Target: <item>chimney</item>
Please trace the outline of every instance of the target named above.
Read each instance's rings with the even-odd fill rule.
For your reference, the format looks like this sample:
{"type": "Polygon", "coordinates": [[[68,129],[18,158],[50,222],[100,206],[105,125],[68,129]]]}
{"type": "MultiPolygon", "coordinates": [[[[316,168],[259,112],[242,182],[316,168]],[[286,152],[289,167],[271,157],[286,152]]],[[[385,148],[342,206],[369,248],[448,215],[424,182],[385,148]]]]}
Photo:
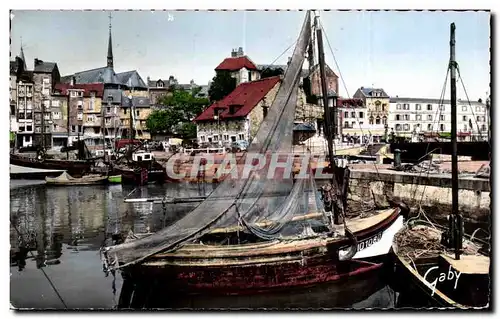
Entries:
{"type": "Polygon", "coordinates": [[[193,79],[190,81],[190,85],[193,86],[195,83],[193,79]]]}
{"type": "Polygon", "coordinates": [[[243,49],[244,48],[240,47],[238,49],[237,55],[238,57],[242,57],[244,54],[243,49]]]}
{"type": "Polygon", "coordinates": [[[44,62],[43,61],[38,59],[39,58],[35,58],[34,60],[34,64],[35,66],[40,64],[44,62]]]}
{"type": "Polygon", "coordinates": [[[76,79],[73,75],[71,78],[71,84],[70,82],[71,86],[72,86],[76,85],[75,84],[76,79]]]}
{"type": "Polygon", "coordinates": [[[150,77],[148,75],[147,80],[148,84],[150,81],[150,77]]]}
{"type": "Polygon", "coordinates": [[[231,54],[231,56],[232,58],[237,57],[237,53],[235,49],[232,49],[231,54]]]}

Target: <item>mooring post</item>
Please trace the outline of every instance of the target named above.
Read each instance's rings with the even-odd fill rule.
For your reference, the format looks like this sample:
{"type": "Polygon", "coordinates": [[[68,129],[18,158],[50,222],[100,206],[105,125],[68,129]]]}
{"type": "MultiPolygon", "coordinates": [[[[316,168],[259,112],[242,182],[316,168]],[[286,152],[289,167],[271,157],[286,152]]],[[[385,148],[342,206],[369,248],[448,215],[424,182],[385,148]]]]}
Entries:
{"type": "Polygon", "coordinates": [[[397,149],[395,149],[394,152],[394,159],[393,163],[394,167],[398,167],[401,166],[401,150],[397,149]]]}

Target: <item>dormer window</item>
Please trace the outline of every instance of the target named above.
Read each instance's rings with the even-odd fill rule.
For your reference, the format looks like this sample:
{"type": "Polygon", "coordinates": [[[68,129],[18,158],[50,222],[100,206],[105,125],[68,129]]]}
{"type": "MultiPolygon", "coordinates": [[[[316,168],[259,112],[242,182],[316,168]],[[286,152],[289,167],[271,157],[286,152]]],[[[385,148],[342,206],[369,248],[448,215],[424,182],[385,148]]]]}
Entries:
{"type": "Polygon", "coordinates": [[[164,87],[164,83],[162,81],[158,81],[157,83],[157,87],[159,88],[163,88],[164,87]]]}
{"type": "Polygon", "coordinates": [[[229,108],[229,112],[230,114],[234,114],[239,110],[240,106],[241,105],[230,105],[229,108]]]}

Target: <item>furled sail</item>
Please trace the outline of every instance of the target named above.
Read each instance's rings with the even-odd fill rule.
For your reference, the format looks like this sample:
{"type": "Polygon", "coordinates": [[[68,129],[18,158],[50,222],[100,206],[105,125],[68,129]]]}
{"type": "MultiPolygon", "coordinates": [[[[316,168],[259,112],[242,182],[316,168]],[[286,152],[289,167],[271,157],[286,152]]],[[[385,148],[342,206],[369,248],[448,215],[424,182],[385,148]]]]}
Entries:
{"type": "MultiPolygon", "coordinates": [[[[216,228],[239,226],[244,227],[246,231],[263,240],[268,240],[291,236],[311,236],[311,230],[315,223],[321,224],[322,220],[299,219],[302,221],[290,223],[295,217],[312,213],[324,213],[323,205],[317,194],[314,179],[309,168],[308,177],[294,180],[291,174],[286,174],[287,170],[292,168],[292,163],[288,162],[287,167],[281,167],[282,174],[272,174],[268,164],[282,155],[290,162],[292,149],[294,120],[301,72],[307,49],[311,41],[311,15],[308,11],[289,65],[282,80],[275,98],[267,114],[240,163],[248,163],[256,159],[268,163],[264,165],[256,165],[247,178],[227,178],[212,192],[210,196],[193,210],[175,223],[145,238],[106,248],[105,252],[109,267],[124,266],[139,262],[156,253],[175,250],[183,244],[194,240],[216,228]]],[[[231,167],[241,175],[240,167],[231,167]]]]}

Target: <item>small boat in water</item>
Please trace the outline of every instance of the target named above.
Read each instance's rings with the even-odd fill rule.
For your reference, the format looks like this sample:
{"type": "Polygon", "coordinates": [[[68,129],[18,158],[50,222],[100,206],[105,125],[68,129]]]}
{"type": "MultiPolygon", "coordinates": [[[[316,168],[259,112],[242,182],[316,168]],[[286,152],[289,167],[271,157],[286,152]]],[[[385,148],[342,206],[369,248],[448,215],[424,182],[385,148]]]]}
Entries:
{"type": "Polygon", "coordinates": [[[108,176],[108,182],[112,184],[121,184],[122,182],[122,176],[120,175],[111,175],[113,176],[108,176]]]}
{"type": "Polygon", "coordinates": [[[91,185],[95,185],[106,184],[108,181],[108,177],[99,175],[88,175],[77,178],[72,176],[65,172],[57,177],[53,178],[47,177],[45,179],[47,185],[60,186],[76,186],[91,185]]]}
{"type": "MultiPolygon", "coordinates": [[[[450,25],[450,60],[449,64],[451,89],[451,142],[453,151],[452,158],[452,211],[448,218],[448,224],[447,228],[440,227],[428,221],[418,219],[422,214],[425,218],[425,213],[421,209],[418,217],[408,219],[407,225],[396,234],[393,243],[393,250],[395,257],[395,278],[406,284],[395,288],[410,297],[412,306],[418,305],[424,307],[440,307],[464,309],[471,308],[487,308],[490,304],[491,291],[490,262],[490,245],[488,240],[481,240],[475,237],[475,233],[471,236],[464,235],[464,227],[463,218],[459,212],[457,136],[457,112],[456,89],[455,32],[455,23],[450,25]]],[[[399,306],[404,308],[405,302],[401,301],[399,306]]]]}

